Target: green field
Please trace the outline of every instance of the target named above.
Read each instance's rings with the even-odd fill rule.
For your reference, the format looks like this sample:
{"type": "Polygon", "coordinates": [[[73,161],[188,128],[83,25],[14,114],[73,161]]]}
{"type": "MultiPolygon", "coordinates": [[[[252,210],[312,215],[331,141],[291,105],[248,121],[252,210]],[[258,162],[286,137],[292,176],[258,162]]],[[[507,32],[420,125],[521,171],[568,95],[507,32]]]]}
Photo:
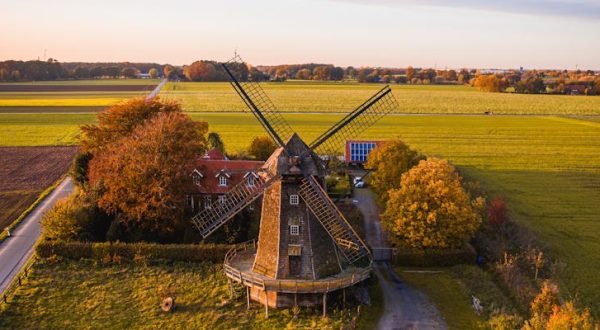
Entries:
{"type": "MultiPolygon", "coordinates": [[[[445,85],[391,85],[400,106],[398,113],[450,114],[481,114],[488,111],[497,114],[565,114],[600,115],[600,97],[586,96],[536,95],[479,92],[477,89],[465,86],[445,85]]],[[[384,85],[377,84],[303,82],[287,82],[283,83],[266,83],[261,85],[281,112],[347,112],[355,108],[384,85]]],[[[160,95],[181,101],[185,111],[210,112],[237,112],[244,111],[244,105],[228,83],[169,83],[160,95]]]]}
{"type": "MultiPolygon", "coordinates": [[[[351,310],[341,311],[331,308],[327,318],[322,318],[320,308],[310,309],[303,308],[296,320],[289,310],[271,310],[269,319],[265,319],[264,307],[254,302],[250,311],[246,310],[245,290],[237,287],[234,300],[230,302],[227,282],[220,265],[204,264],[182,264],[145,266],[130,264],[107,266],[98,265],[90,261],[63,261],[55,264],[40,261],[25,286],[20,288],[10,304],[0,304],[0,329],[87,329],[91,326],[100,329],[129,329],[133,328],[156,329],[280,329],[288,328],[339,329],[344,325],[348,326],[351,319],[351,310]],[[173,313],[163,313],[159,308],[161,300],[160,290],[173,288],[176,305],[173,313]]],[[[362,311],[366,314],[371,311],[367,308],[362,311]]]]}
{"type": "MultiPolygon", "coordinates": [[[[507,196],[513,215],[518,221],[531,228],[561,261],[560,279],[565,285],[566,295],[579,296],[599,314],[600,288],[600,242],[597,238],[600,232],[600,123],[566,118],[525,116],[388,116],[364,136],[379,139],[399,137],[426,154],[448,158],[469,177],[478,180],[493,195],[497,194],[507,196]]],[[[79,124],[94,122],[94,115],[60,115],[44,114],[30,115],[0,114],[0,145],[50,145],[75,143],[79,124]]],[[[246,147],[252,137],[265,133],[250,114],[212,114],[192,114],[193,119],[209,121],[210,130],[221,133],[230,154],[246,147]]],[[[296,130],[309,141],[338,119],[339,115],[289,114],[285,116],[296,130]]]]}

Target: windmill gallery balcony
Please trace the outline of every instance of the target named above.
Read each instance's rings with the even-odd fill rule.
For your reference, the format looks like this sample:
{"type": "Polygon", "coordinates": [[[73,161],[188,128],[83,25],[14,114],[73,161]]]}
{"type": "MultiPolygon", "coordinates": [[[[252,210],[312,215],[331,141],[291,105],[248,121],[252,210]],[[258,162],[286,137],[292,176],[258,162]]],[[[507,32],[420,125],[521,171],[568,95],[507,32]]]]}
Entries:
{"type": "Polygon", "coordinates": [[[257,272],[253,268],[257,250],[256,239],[245,243],[240,244],[228,251],[225,257],[224,266],[225,275],[232,281],[243,284],[247,288],[248,304],[250,299],[257,301],[269,307],[277,308],[308,305],[314,305],[316,300],[320,299],[319,294],[325,294],[350,287],[370,277],[371,266],[363,267],[356,267],[350,266],[339,273],[335,275],[313,280],[299,279],[276,279],[257,272]]]}

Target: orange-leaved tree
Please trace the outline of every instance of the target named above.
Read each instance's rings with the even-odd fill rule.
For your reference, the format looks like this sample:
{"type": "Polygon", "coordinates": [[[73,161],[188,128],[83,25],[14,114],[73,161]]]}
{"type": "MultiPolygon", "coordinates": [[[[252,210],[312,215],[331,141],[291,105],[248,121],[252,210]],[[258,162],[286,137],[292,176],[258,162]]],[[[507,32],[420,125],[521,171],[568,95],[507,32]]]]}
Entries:
{"type": "Polygon", "coordinates": [[[364,167],[373,171],[370,176],[372,189],[377,193],[380,201],[386,202],[389,190],[399,188],[401,175],[417,164],[424,158],[424,157],[397,138],[396,140],[386,141],[383,145],[372,150],[364,167]]]}
{"type": "Polygon", "coordinates": [[[179,103],[172,101],[162,101],[158,97],[151,100],[146,100],[143,98],[136,98],[114,105],[97,115],[97,124],[82,125],[81,129],[83,133],[81,137],[81,147],[84,152],[89,152],[93,154],[98,151],[107,146],[112,142],[127,135],[131,132],[139,125],[143,123],[150,118],[160,113],[167,112],[180,112],[181,108],[179,103]]]}
{"type": "Polygon", "coordinates": [[[205,149],[205,135],[209,126],[204,122],[194,122],[186,115],[179,112],[162,112],[138,126],[128,135],[105,145],[92,159],[89,166],[90,185],[100,192],[98,206],[110,214],[118,214],[125,224],[149,230],[170,231],[176,226],[184,211],[186,188],[189,183],[189,175],[194,157],[205,149]]]}
{"type": "Polygon", "coordinates": [[[483,198],[479,197],[472,199],[462,186],[462,179],[453,167],[447,161],[433,158],[421,161],[414,167],[402,175],[400,182],[400,188],[390,190],[385,212],[382,216],[382,222],[388,231],[390,238],[395,244],[420,249],[441,248],[460,248],[470,240],[483,220],[481,215],[485,202],[483,198]]]}

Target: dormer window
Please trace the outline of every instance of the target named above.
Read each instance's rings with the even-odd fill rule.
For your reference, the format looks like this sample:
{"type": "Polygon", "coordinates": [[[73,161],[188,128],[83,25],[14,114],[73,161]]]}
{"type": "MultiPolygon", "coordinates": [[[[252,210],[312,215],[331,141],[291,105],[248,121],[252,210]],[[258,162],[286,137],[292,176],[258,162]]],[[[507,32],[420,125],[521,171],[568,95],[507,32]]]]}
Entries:
{"type": "Polygon", "coordinates": [[[219,186],[227,186],[227,177],[224,175],[220,175],[218,179],[219,179],[219,186]]]}
{"type": "Polygon", "coordinates": [[[254,187],[255,185],[255,177],[252,175],[251,175],[247,177],[247,185],[250,187],[254,187]]]}
{"type": "Polygon", "coordinates": [[[199,186],[201,185],[201,180],[203,177],[203,176],[199,171],[195,169],[192,173],[191,176],[192,176],[193,184],[199,186]]]}
{"type": "Polygon", "coordinates": [[[246,185],[249,187],[255,187],[257,182],[258,176],[255,172],[252,171],[245,173],[244,177],[246,180],[246,185]]]}

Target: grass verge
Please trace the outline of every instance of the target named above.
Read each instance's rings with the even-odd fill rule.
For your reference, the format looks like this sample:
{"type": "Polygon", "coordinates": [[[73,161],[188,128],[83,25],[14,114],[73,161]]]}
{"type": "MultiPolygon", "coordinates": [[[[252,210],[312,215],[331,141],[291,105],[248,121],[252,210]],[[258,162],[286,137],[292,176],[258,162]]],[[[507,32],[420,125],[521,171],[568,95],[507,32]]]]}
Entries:
{"type": "MultiPolygon", "coordinates": [[[[27,209],[20,214],[18,218],[13,221],[7,228],[12,232],[16,229],[19,224],[43,201],[65,178],[65,176],[63,176],[52,185],[42,192],[34,203],[30,205],[27,209]]],[[[8,237],[5,229],[0,232],[0,244],[8,237]]]]}

